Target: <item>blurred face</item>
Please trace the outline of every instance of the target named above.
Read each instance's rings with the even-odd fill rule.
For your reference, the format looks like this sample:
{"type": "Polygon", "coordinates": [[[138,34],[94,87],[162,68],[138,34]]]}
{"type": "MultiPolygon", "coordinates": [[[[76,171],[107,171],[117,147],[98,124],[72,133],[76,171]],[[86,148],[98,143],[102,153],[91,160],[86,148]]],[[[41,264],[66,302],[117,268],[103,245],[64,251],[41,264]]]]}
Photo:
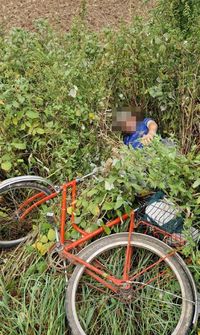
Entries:
{"type": "Polygon", "coordinates": [[[135,131],[136,131],[136,118],[135,116],[131,116],[130,118],[123,122],[125,123],[122,126],[122,131],[125,133],[131,133],[135,131]]]}
{"type": "Polygon", "coordinates": [[[112,130],[117,131],[121,131],[124,133],[133,133],[135,130],[136,132],[136,116],[132,116],[130,112],[124,111],[120,111],[113,115],[112,130]]]}

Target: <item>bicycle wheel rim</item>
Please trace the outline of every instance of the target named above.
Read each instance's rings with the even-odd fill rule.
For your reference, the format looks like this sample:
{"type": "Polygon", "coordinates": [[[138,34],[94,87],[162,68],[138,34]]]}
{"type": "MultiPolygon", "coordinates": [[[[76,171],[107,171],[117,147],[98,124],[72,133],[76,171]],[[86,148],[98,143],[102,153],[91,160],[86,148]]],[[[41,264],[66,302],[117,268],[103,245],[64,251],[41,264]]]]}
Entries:
{"type": "MultiPolygon", "coordinates": [[[[189,329],[191,322],[193,314],[193,303],[191,299],[193,298],[190,285],[188,279],[182,268],[179,263],[178,258],[174,257],[167,258],[165,263],[170,267],[175,275],[180,286],[181,294],[182,297],[189,297],[189,301],[183,300],[181,313],[178,321],[176,327],[169,332],[163,332],[163,334],[183,335],[187,333],[182,329],[182,325],[188,322],[188,324],[185,328],[189,329]],[[184,283],[183,280],[188,281],[187,283],[184,283]],[[178,270],[177,270],[176,266],[178,266],[178,270]],[[186,319],[186,314],[188,316],[186,319]]],[[[77,315],[76,304],[76,294],[79,283],[85,268],[81,266],[77,266],[76,272],[76,276],[72,277],[73,284],[69,285],[68,293],[68,299],[70,299],[70,303],[72,311],[70,312],[69,304],[69,300],[67,306],[67,314],[73,314],[73,325],[76,324],[76,330],[74,331],[72,326],[72,334],[78,334],[85,335],[87,334],[80,323],[79,319],[77,315]],[[72,293],[69,293],[70,288],[72,293]]],[[[160,257],[163,257],[163,251],[158,250],[157,242],[161,243],[160,249],[164,243],[158,241],[151,237],[138,234],[134,234],[134,247],[138,247],[145,246],[145,249],[152,252],[156,254],[160,257]],[[147,245],[147,241],[143,241],[144,239],[150,241],[153,245],[147,245]]],[[[114,239],[110,238],[109,246],[107,245],[100,246],[100,243],[97,248],[91,246],[92,253],[89,256],[88,252],[84,258],[84,259],[90,262],[99,255],[103,251],[111,249],[114,247],[118,248],[118,246],[126,246],[127,242],[127,237],[123,237],[124,234],[116,234],[121,236],[117,243],[114,239]]],[[[70,315],[69,320],[72,325],[72,315],[70,315]]],[[[154,334],[147,332],[143,334],[154,334]]],[[[137,330],[136,334],[141,334],[137,330]]],[[[171,250],[168,246],[167,251],[171,250]]],[[[118,334],[126,334],[122,332],[123,333],[115,333],[118,334]]],[[[130,332],[131,335],[135,333],[130,332]]],[[[103,335],[106,332],[102,332],[103,335]]]]}
{"type": "Polygon", "coordinates": [[[32,229],[32,225],[38,223],[39,213],[39,208],[35,208],[28,214],[24,220],[20,220],[20,215],[30,206],[34,204],[37,200],[37,198],[30,203],[27,204],[23,209],[19,210],[21,204],[26,200],[40,193],[41,193],[45,196],[51,193],[49,189],[40,185],[36,183],[21,182],[8,186],[0,192],[0,206],[1,204],[0,213],[0,248],[6,248],[13,247],[18,244],[25,241],[27,238],[29,233],[32,229]]]}

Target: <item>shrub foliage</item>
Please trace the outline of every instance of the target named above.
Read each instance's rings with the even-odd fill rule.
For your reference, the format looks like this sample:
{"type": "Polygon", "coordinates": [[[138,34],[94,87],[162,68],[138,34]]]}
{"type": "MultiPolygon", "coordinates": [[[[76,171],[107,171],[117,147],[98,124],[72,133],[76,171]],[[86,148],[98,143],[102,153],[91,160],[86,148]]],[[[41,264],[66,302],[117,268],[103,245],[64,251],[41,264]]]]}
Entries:
{"type": "Polygon", "coordinates": [[[0,117],[1,125],[0,144],[1,152],[0,163],[3,178],[13,175],[32,172],[45,175],[54,175],[54,179],[64,176],[72,176],[74,171],[81,172],[87,170],[90,163],[99,163],[104,157],[108,157],[113,142],[104,144],[106,135],[113,136],[109,130],[111,118],[109,110],[113,105],[135,103],[157,121],[162,134],[174,133],[179,139],[183,152],[188,152],[194,144],[199,150],[199,120],[200,116],[199,105],[199,65],[200,43],[198,24],[198,10],[192,0],[161,1],[148,22],[137,18],[128,26],[122,25],[118,31],[105,30],[99,33],[89,31],[83,21],[76,22],[70,32],[65,34],[57,34],[44,22],[39,21],[36,25],[36,33],[16,29],[7,34],[2,33],[0,39],[0,104],[1,112],[0,117]]]}

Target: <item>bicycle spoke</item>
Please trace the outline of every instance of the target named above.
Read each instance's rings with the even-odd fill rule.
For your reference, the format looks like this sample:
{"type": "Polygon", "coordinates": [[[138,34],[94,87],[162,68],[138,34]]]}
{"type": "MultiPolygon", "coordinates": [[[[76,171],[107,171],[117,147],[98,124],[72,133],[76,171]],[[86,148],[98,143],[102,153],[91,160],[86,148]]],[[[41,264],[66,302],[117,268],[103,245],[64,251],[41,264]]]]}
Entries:
{"type": "Polygon", "coordinates": [[[187,301],[194,304],[196,303],[194,301],[182,298],[182,296],[174,294],[168,291],[164,290],[161,289],[151,285],[143,283],[143,282],[130,281],[130,283],[135,284],[141,285],[146,287],[146,286],[151,288],[152,289],[156,290],[163,293],[167,294],[175,298],[178,298],[182,300],[187,301]]]}
{"type": "Polygon", "coordinates": [[[175,252],[176,251],[172,251],[172,252],[164,257],[160,258],[155,262],[152,264],[151,264],[142,270],[138,272],[132,277],[129,279],[132,280],[139,277],[145,273],[146,272],[153,269],[155,267],[164,261],[166,260],[164,259],[171,257],[175,252]]]}
{"type": "MultiPolygon", "coordinates": [[[[174,291],[170,291],[172,285],[171,284],[176,278],[171,275],[171,271],[168,267],[163,258],[156,256],[149,252],[138,251],[134,249],[134,253],[131,262],[130,276],[134,277],[141,277],[142,281],[132,280],[127,281],[130,285],[130,292],[131,300],[123,287],[119,290],[117,294],[113,294],[101,284],[96,282],[95,280],[87,276],[83,276],[84,280],[80,282],[79,299],[75,302],[80,315],[82,310],[89,310],[92,305],[93,311],[93,315],[90,321],[91,325],[87,322],[87,328],[91,334],[98,329],[104,329],[104,334],[110,322],[114,328],[114,325],[111,320],[104,316],[102,316],[101,309],[104,305],[104,314],[108,309],[114,320],[118,320],[119,333],[115,334],[126,334],[125,330],[128,327],[130,333],[136,334],[133,328],[139,329],[143,328],[146,329],[145,320],[140,318],[150,313],[152,319],[157,317],[161,309],[167,315],[175,314],[179,317],[183,300],[181,294],[180,287],[172,287],[174,291]],[[138,315],[141,321],[137,324],[135,315],[138,315]],[[107,319],[102,321],[102,317],[107,319]],[[154,280],[155,284],[151,285],[154,280]],[[89,289],[85,290],[87,286],[89,289]]],[[[125,256],[124,248],[119,248],[113,253],[108,252],[95,259],[95,262],[91,263],[102,268],[107,273],[115,276],[122,279],[125,256]]],[[[168,320],[166,316],[166,321],[163,321],[167,328],[170,327],[168,320]]],[[[160,327],[164,325],[160,320],[160,327]]]]}
{"type": "Polygon", "coordinates": [[[43,206],[39,208],[35,207],[22,219],[21,218],[23,212],[35,202],[38,200],[38,194],[48,194],[49,190],[44,188],[37,184],[31,183],[16,183],[10,185],[5,189],[0,192],[0,203],[1,207],[0,212],[0,241],[7,241],[8,245],[10,241],[16,241],[19,239],[26,237],[29,232],[31,231],[32,227],[35,222],[38,224],[40,218],[42,217],[41,214],[43,206]]]}
{"type": "Polygon", "coordinates": [[[13,204],[15,205],[15,209],[17,212],[17,208],[18,209],[16,205],[16,201],[14,197],[12,189],[10,187],[10,192],[12,200],[13,200],[13,204]]]}

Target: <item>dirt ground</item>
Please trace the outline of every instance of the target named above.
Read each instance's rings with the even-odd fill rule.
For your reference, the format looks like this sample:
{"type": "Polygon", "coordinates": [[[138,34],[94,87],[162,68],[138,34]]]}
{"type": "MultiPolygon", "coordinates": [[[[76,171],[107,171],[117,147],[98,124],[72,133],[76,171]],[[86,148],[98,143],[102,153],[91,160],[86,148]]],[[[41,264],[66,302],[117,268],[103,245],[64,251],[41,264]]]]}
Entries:
{"type": "Polygon", "coordinates": [[[84,3],[86,3],[87,21],[90,27],[95,30],[99,30],[103,27],[111,26],[111,27],[116,28],[122,20],[128,23],[134,15],[147,15],[150,9],[155,4],[155,0],[144,1],[145,0],[0,0],[0,27],[8,31],[11,27],[21,27],[32,30],[34,29],[34,22],[36,19],[43,18],[47,19],[55,28],[66,32],[70,28],[73,18],[80,13],[80,8],[82,8],[84,3]]]}

